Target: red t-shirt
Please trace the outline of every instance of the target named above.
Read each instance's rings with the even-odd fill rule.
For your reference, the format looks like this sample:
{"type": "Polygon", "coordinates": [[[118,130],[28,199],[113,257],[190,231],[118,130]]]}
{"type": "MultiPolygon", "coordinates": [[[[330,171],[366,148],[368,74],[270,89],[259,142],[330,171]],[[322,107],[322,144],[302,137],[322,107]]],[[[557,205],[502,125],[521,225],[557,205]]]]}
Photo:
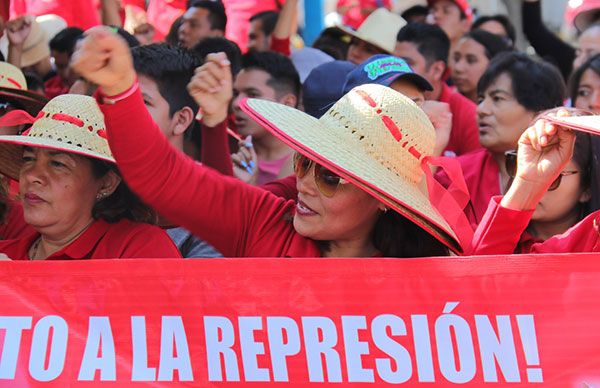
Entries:
{"type": "Polygon", "coordinates": [[[64,84],[62,79],[59,75],[55,75],[46,81],[44,85],[45,87],[45,94],[48,99],[51,99],[57,96],[68,93],[70,88],[64,84]]]}
{"type": "MultiPolygon", "coordinates": [[[[478,225],[486,211],[490,200],[493,196],[501,194],[500,179],[500,171],[497,163],[490,152],[483,148],[455,158],[459,161],[470,196],[470,201],[465,213],[470,223],[474,226],[478,225]]],[[[445,187],[449,186],[450,182],[448,177],[442,169],[434,177],[445,187]]]]}
{"type": "MultiPolygon", "coordinates": [[[[363,13],[363,10],[368,8],[372,9],[375,8],[384,7],[390,10],[391,8],[391,0],[359,0],[359,5],[355,7],[349,9],[342,17],[342,23],[356,30],[369,15],[363,13]]],[[[337,5],[338,7],[342,6],[346,6],[354,2],[356,0],[338,0],[337,5]]]]}
{"type": "Polygon", "coordinates": [[[155,41],[159,41],[164,40],[170,29],[172,24],[177,18],[185,13],[187,1],[185,0],[150,0],[147,11],[147,19],[150,24],[154,26],[156,32],[155,35],[155,41]]]}
{"type": "Polygon", "coordinates": [[[237,43],[242,51],[245,52],[247,48],[249,24],[249,19],[254,15],[261,12],[273,10],[278,11],[285,2],[284,0],[222,0],[226,10],[228,20],[226,30],[226,37],[231,40],[237,43]]]}
{"type": "MultiPolygon", "coordinates": [[[[535,210],[525,211],[518,211],[500,207],[501,196],[496,196],[490,202],[489,207],[475,233],[470,254],[477,255],[502,254],[509,254],[513,253],[535,210]]],[[[521,247],[521,253],[559,253],[600,252],[600,234],[599,227],[600,211],[596,211],[588,216],[561,235],[554,236],[542,242],[530,244],[521,247]]]]}
{"type": "Polygon", "coordinates": [[[7,240],[18,239],[34,232],[33,228],[25,222],[23,215],[23,209],[20,202],[9,200],[7,213],[4,222],[0,224],[0,240],[7,240]]]}
{"type": "Polygon", "coordinates": [[[66,21],[68,26],[74,26],[85,30],[97,25],[101,24],[98,8],[98,0],[54,0],[50,1],[46,0],[10,0],[10,12],[11,18],[26,14],[38,16],[48,14],[55,14],[62,17],[66,21]]]}
{"type": "Polygon", "coordinates": [[[476,106],[473,102],[443,83],[442,90],[439,100],[441,102],[448,103],[452,114],[452,127],[449,142],[444,152],[445,156],[453,156],[449,154],[461,155],[482,148],[479,142],[479,132],[477,122],[476,106]]]}
{"type": "MultiPolygon", "coordinates": [[[[74,259],[103,259],[126,258],[180,258],[181,256],[177,248],[167,234],[160,228],[156,226],[134,222],[127,220],[122,220],[116,223],[108,223],[102,220],[97,220],[80,236],[66,247],[47,258],[55,260],[74,259]]],[[[34,232],[18,240],[0,241],[0,252],[4,253],[13,260],[29,260],[29,250],[34,241],[39,237],[39,233],[34,232]]]]}

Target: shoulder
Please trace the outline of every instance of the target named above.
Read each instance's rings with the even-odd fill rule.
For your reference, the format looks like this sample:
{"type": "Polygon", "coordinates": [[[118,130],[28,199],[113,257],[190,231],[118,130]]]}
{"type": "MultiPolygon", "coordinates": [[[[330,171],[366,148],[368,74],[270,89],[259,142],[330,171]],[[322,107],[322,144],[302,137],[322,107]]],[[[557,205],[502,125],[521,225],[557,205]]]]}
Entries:
{"type": "Polygon", "coordinates": [[[114,223],[110,224],[104,239],[105,243],[116,246],[120,246],[123,253],[122,257],[180,257],[179,252],[171,239],[165,231],[158,226],[142,223],[138,223],[125,219],[114,223]]]}

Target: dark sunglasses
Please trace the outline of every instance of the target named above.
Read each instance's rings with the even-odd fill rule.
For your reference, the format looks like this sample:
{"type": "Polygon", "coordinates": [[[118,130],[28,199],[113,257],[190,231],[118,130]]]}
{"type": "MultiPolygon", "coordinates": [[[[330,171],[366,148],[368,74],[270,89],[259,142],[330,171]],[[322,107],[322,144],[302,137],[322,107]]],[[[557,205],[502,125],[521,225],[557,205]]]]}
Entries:
{"type": "Polygon", "coordinates": [[[340,184],[348,183],[343,178],[324,167],[298,153],[295,153],[294,158],[294,172],[299,179],[304,178],[314,165],[314,178],[316,186],[323,195],[327,197],[333,197],[337,190],[340,184]]]}
{"type": "MultiPolygon", "coordinates": [[[[505,166],[508,174],[511,180],[515,178],[516,174],[517,166],[517,151],[505,151],[505,166]]],[[[571,170],[573,171],[562,171],[558,176],[552,183],[548,189],[548,191],[552,191],[557,189],[560,185],[563,176],[573,175],[579,173],[579,171],[571,170]]]]}

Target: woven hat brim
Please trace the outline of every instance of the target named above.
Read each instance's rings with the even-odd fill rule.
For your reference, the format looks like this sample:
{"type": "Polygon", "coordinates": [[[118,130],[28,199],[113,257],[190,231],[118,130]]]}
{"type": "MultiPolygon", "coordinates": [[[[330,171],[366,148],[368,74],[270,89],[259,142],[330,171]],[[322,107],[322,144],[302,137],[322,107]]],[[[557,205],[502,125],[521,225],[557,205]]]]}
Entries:
{"type": "Polygon", "coordinates": [[[23,149],[24,146],[36,147],[57,150],[106,161],[112,163],[116,163],[114,158],[89,150],[73,145],[45,138],[40,138],[25,136],[0,136],[0,173],[18,181],[22,163],[23,149]]]}
{"type": "Polygon", "coordinates": [[[24,109],[30,114],[34,116],[44,107],[49,100],[43,96],[31,91],[0,87],[0,98],[4,98],[11,99],[15,100],[22,104],[24,109]]]}
{"type": "Polygon", "coordinates": [[[386,53],[390,54],[394,51],[387,48],[382,47],[379,43],[374,41],[363,35],[358,31],[347,27],[342,25],[338,25],[334,27],[346,34],[361,40],[370,44],[376,47],[386,53]]]}
{"type": "Polygon", "coordinates": [[[344,141],[338,130],[324,126],[319,120],[305,113],[284,105],[264,100],[249,99],[241,104],[243,110],[276,136],[292,148],[325,166],[392,208],[424,229],[454,252],[461,253],[460,244],[456,235],[445,220],[432,206],[428,197],[417,187],[406,184],[402,178],[384,167],[365,152],[352,146],[352,141],[344,141]]]}

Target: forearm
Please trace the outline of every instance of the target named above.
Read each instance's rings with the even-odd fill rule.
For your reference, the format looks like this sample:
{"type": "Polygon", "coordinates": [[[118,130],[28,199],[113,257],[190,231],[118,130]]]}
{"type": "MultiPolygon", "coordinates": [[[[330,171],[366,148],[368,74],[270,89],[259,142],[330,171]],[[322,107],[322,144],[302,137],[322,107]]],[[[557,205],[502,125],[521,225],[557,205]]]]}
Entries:
{"type": "Polygon", "coordinates": [[[12,45],[14,44],[9,44],[7,59],[7,62],[19,68],[21,67],[21,63],[22,51],[23,51],[22,46],[12,45]]]}
{"type": "Polygon", "coordinates": [[[273,36],[278,39],[289,39],[292,34],[296,32],[297,26],[297,14],[298,0],[287,0],[279,14],[278,19],[273,31],[273,36]]]}
{"type": "Polygon", "coordinates": [[[202,139],[201,148],[201,162],[205,165],[219,171],[222,175],[233,176],[233,168],[227,136],[227,121],[225,120],[213,127],[210,127],[201,122],[202,139]]]}

